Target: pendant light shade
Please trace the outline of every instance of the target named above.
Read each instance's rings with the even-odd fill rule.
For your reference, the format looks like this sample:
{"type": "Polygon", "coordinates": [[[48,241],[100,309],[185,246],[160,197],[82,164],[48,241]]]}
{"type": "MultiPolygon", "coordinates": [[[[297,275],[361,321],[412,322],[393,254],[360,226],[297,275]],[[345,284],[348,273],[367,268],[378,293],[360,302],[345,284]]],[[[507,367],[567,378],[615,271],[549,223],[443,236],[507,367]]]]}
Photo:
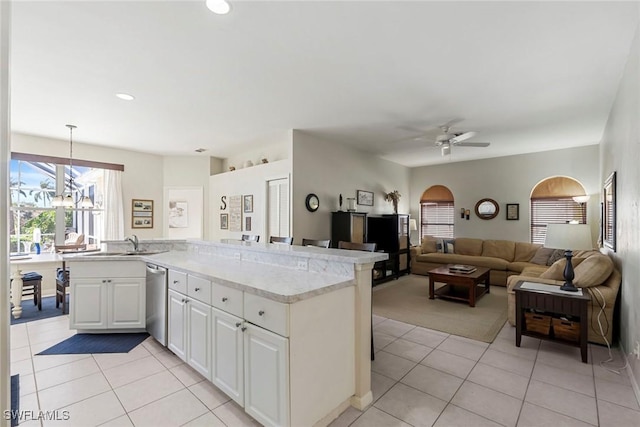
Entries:
{"type": "MultiPolygon", "coordinates": [[[[74,208],[76,204],[73,198],[73,142],[72,137],[73,131],[76,127],[75,125],[67,124],[66,127],[69,128],[70,134],[70,144],[69,167],[69,180],[68,193],[65,193],[57,195],[52,199],[51,205],[55,207],[74,208]]],[[[94,207],[91,199],[87,196],[83,196],[79,201],[79,207],[85,209],[90,209],[94,207]]]]}

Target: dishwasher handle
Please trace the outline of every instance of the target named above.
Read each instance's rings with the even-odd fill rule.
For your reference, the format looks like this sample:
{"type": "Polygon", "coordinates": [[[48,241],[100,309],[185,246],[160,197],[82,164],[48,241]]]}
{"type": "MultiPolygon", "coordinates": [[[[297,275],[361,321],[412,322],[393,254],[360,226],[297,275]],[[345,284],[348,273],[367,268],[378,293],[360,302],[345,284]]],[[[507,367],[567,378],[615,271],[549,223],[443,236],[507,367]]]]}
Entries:
{"type": "Polygon", "coordinates": [[[164,275],[166,274],[166,270],[163,268],[154,267],[147,265],[146,267],[147,273],[159,275],[164,275]]]}

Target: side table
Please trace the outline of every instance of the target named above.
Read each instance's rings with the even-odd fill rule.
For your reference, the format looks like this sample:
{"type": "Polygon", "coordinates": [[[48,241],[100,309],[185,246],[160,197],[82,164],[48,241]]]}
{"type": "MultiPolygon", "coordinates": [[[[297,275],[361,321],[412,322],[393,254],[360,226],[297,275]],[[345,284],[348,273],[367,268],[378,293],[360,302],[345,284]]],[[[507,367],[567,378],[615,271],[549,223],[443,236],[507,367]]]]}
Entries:
{"type": "Polygon", "coordinates": [[[516,346],[520,348],[522,335],[548,340],[560,342],[580,347],[581,351],[582,362],[587,364],[587,343],[588,329],[587,310],[590,297],[580,292],[573,293],[561,291],[557,286],[520,281],[513,289],[515,293],[516,301],[516,346]],[[576,342],[554,338],[551,328],[548,334],[526,330],[525,313],[527,309],[538,310],[553,315],[565,315],[576,317],[580,325],[579,340],[576,342]],[[527,288],[532,285],[537,289],[527,288]]]}

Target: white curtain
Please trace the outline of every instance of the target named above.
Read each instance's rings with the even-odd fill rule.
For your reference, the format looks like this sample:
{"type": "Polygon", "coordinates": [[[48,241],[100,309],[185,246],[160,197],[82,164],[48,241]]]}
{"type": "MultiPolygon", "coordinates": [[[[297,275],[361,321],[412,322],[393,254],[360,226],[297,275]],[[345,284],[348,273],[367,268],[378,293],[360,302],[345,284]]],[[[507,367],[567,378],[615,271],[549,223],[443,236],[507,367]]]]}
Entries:
{"type": "Polygon", "coordinates": [[[124,206],[122,192],[122,186],[121,171],[111,170],[105,170],[105,191],[103,228],[103,240],[120,240],[124,239],[124,206]]]}

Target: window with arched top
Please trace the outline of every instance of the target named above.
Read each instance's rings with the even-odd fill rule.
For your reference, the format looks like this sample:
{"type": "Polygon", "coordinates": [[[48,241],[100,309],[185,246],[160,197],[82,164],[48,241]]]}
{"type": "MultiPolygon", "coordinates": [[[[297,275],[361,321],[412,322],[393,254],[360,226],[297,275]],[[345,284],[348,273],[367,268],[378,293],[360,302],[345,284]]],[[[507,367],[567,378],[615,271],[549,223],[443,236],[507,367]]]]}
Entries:
{"type": "Polygon", "coordinates": [[[434,185],[425,190],[421,197],[420,203],[421,209],[420,222],[421,220],[420,234],[421,238],[428,236],[454,238],[454,200],[453,195],[447,187],[440,185],[434,185]]]}
{"type": "Polygon", "coordinates": [[[587,194],[580,182],[572,178],[563,176],[557,176],[544,179],[535,186],[531,193],[531,243],[545,244],[547,224],[575,222],[586,225],[587,200],[573,199],[587,194]]]}

